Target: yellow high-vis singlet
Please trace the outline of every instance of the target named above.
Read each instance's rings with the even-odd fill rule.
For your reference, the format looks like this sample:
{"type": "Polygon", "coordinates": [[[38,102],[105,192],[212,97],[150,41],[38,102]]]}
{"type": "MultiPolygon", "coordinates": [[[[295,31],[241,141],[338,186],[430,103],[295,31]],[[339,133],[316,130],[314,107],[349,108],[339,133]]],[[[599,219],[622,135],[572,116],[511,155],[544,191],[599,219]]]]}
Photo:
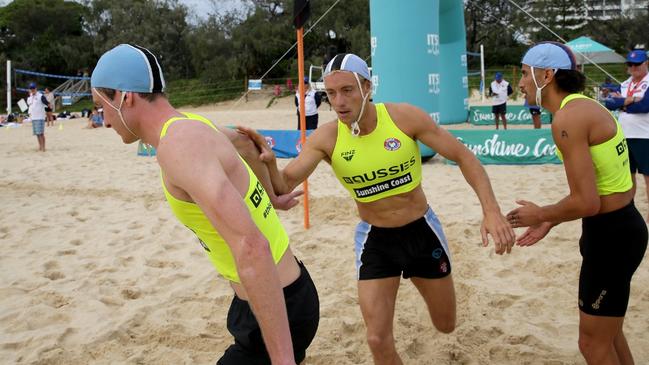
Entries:
{"type": "MultiPolygon", "coordinates": [[[[239,283],[240,280],[232,253],[228,245],[212,225],[208,218],[197,204],[180,200],[171,195],[168,191],[162,179],[164,193],[172,211],[179,221],[196,234],[211,261],[221,275],[228,280],[239,283]]],[[[278,263],[288,248],[288,236],[276,213],[264,188],[245,161],[240,157],[241,161],[245,165],[249,175],[249,187],[243,199],[251,215],[253,221],[269,243],[274,262],[278,263]]],[[[201,122],[209,126],[218,132],[217,128],[207,119],[198,115],[184,112],[185,117],[174,117],[165,122],[160,135],[161,139],[165,136],[168,128],[173,123],[180,120],[193,120],[201,122]]]]}
{"type": "MultiPolygon", "coordinates": [[[[616,118],[611,114],[616,124],[617,131],[614,137],[600,144],[592,146],[589,148],[595,171],[597,188],[600,196],[610,195],[616,193],[629,191],[632,187],[632,182],[629,164],[629,158],[626,140],[621,127],[616,118]]],[[[560,110],[569,102],[575,99],[589,99],[598,104],[596,101],[584,95],[575,93],[565,97],[561,103],[560,110]]],[[[558,147],[556,151],[558,158],[563,161],[563,157],[558,147]]]]}
{"type": "Polygon", "coordinates": [[[353,136],[348,126],[338,119],[337,139],[331,158],[331,165],[336,176],[341,183],[349,192],[353,198],[360,202],[370,202],[411,191],[421,183],[421,156],[417,142],[401,131],[391,118],[384,104],[376,104],[377,122],[376,128],[368,135],[353,136]]]}

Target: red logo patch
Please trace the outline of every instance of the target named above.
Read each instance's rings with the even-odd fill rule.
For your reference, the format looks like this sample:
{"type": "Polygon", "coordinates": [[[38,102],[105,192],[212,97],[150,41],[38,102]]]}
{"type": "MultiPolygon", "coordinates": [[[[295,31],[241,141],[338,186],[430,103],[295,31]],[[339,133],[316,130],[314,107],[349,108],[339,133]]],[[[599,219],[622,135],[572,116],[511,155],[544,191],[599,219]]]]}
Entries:
{"type": "Polygon", "coordinates": [[[395,151],[399,149],[401,145],[401,142],[397,139],[392,137],[387,139],[384,142],[384,148],[389,151],[395,151]]]}

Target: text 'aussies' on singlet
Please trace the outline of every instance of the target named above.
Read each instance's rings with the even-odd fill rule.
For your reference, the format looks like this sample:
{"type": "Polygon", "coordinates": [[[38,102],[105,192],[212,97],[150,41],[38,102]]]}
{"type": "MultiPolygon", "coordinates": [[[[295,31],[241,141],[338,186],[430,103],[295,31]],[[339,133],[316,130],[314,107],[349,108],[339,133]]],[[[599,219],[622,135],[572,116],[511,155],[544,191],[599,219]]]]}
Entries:
{"type": "MultiPolygon", "coordinates": [[[[632,182],[629,165],[629,156],[625,136],[619,123],[615,117],[611,115],[616,124],[616,132],[615,136],[608,140],[597,145],[591,146],[589,148],[595,171],[597,188],[600,196],[610,195],[614,193],[625,192],[632,188],[632,182]]],[[[581,94],[570,94],[564,98],[560,106],[560,110],[569,102],[575,99],[586,99],[593,100],[594,103],[601,105],[592,99],[581,94]]],[[[556,151],[558,157],[563,161],[563,157],[558,147],[556,151]]],[[[608,111],[604,106],[601,107],[608,111]]]]}
{"type": "MultiPolygon", "coordinates": [[[[240,282],[234,259],[229,247],[197,204],[180,200],[171,195],[162,180],[162,184],[165,196],[174,214],[180,222],[196,234],[211,261],[221,275],[228,280],[235,282],[240,282]]],[[[275,263],[279,262],[288,247],[288,236],[276,213],[264,188],[245,161],[240,157],[248,172],[249,178],[249,187],[243,198],[254,222],[270,244],[270,249],[275,263]]],[[[181,120],[192,120],[199,121],[209,126],[218,132],[217,128],[207,119],[198,115],[184,112],[185,117],[177,117],[169,119],[164,125],[160,136],[161,140],[165,135],[168,128],[172,123],[181,120]]]]}
{"type": "Polygon", "coordinates": [[[335,174],[340,182],[350,193],[353,198],[361,202],[370,202],[411,191],[420,184],[422,175],[421,168],[421,156],[417,142],[401,131],[392,120],[384,104],[376,104],[377,124],[375,130],[366,135],[353,136],[348,126],[338,119],[337,140],[331,158],[331,164],[335,174]]]}

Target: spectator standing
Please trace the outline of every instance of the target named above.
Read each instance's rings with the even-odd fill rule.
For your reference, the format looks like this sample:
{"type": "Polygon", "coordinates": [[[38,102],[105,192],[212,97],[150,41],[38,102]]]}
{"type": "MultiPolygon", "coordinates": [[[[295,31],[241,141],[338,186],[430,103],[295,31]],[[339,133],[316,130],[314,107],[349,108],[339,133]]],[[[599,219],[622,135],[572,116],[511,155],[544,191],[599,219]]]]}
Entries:
{"type": "Polygon", "coordinates": [[[28,108],[28,112],[32,123],[33,133],[37,138],[39,146],[39,151],[44,152],[45,150],[45,141],[44,130],[46,115],[46,111],[45,109],[48,104],[46,97],[42,93],[37,90],[37,85],[33,82],[29,84],[29,96],[27,100],[28,108]]]}
{"type": "MultiPolygon", "coordinates": [[[[648,196],[649,198],[649,94],[647,90],[649,86],[649,77],[647,61],[647,54],[645,50],[633,50],[627,54],[626,63],[630,77],[621,84],[621,93],[612,93],[612,97],[606,100],[606,108],[613,110],[620,110],[619,121],[626,138],[629,154],[630,166],[635,192],[636,184],[636,173],[643,174],[648,196]]],[[[649,221],[649,213],[645,220],[649,221]]]]}
{"type": "MultiPolygon", "coordinates": [[[[306,76],[304,80],[305,86],[305,107],[306,125],[306,129],[309,130],[316,129],[318,125],[318,108],[321,104],[322,98],[320,93],[310,88],[309,80],[306,76]]],[[[295,95],[295,105],[297,108],[297,129],[300,130],[300,108],[299,104],[300,100],[299,89],[295,95]]]]}
{"type": "Polygon", "coordinates": [[[490,96],[492,96],[492,112],[495,118],[496,129],[499,129],[499,118],[501,118],[503,123],[503,128],[507,130],[506,109],[506,103],[509,95],[513,94],[513,90],[507,81],[504,80],[501,72],[497,72],[495,75],[495,80],[491,82],[490,91],[490,96]]]}

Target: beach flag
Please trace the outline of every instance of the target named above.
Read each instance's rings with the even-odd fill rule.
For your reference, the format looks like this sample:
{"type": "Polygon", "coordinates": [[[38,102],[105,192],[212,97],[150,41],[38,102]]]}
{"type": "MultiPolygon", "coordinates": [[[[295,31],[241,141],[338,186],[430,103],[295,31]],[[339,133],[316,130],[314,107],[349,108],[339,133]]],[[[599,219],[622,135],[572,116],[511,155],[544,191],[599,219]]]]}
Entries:
{"type": "MultiPolygon", "coordinates": [[[[305,101],[304,66],[304,46],[303,41],[304,31],[303,27],[310,15],[310,0],[294,0],[294,24],[296,28],[298,67],[298,83],[300,119],[300,142],[302,146],[306,141],[305,101]]],[[[304,210],[304,226],[307,230],[310,226],[309,219],[308,179],[303,182],[304,200],[303,198],[304,210]]]]}
{"type": "Polygon", "coordinates": [[[302,28],[310,16],[310,0],[294,0],[294,22],[295,28],[302,28]]]}

